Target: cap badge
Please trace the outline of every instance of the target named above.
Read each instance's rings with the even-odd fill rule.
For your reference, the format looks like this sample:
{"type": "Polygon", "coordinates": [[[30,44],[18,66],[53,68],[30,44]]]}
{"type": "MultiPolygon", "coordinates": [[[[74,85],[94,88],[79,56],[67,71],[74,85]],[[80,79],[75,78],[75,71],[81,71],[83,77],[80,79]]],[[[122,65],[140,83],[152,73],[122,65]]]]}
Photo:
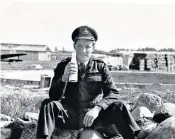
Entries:
{"type": "Polygon", "coordinates": [[[87,29],[88,28],[84,28],[82,31],[83,34],[88,34],[89,33],[87,29]]]}

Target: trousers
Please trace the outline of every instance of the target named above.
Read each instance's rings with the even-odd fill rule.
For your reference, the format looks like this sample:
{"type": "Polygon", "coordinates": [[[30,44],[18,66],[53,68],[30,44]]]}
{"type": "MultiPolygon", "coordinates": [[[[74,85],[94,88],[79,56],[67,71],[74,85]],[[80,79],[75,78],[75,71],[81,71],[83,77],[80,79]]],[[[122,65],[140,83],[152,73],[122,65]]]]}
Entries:
{"type": "MultiPolygon", "coordinates": [[[[41,106],[38,123],[37,132],[37,139],[39,139],[43,137],[47,137],[50,138],[55,127],[55,126],[62,129],[70,129],[74,130],[82,128],[84,128],[83,121],[84,116],[88,110],[89,109],[85,109],[75,110],[66,106],[66,105],[62,104],[58,101],[53,101],[49,99],[45,99],[47,100],[44,100],[41,106]]],[[[116,101],[116,102],[112,104],[105,110],[101,110],[98,117],[95,119],[91,127],[89,128],[95,129],[101,131],[108,126],[113,125],[115,125],[120,134],[122,135],[124,139],[134,139],[135,136],[140,130],[139,126],[136,123],[131,115],[130,111],[127,108],[125,104],[121,101],[116,101]]]]}

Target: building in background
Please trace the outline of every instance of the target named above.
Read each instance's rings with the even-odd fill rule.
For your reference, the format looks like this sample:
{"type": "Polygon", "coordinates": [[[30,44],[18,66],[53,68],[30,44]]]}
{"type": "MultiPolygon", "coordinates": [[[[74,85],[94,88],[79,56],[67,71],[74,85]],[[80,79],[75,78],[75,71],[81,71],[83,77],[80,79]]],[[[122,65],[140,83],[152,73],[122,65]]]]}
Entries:
{"type": "Polygon", "coordinates": [[[4,54],[26,53],[26,55],[20,58],[24,61],[50,61],[51,59],[51,51],[47,45],[31,44],[24,44],[8,43],[2,43],[0,44],[1,48],[0,46],[1,50],[1,53],[4,54]]]}

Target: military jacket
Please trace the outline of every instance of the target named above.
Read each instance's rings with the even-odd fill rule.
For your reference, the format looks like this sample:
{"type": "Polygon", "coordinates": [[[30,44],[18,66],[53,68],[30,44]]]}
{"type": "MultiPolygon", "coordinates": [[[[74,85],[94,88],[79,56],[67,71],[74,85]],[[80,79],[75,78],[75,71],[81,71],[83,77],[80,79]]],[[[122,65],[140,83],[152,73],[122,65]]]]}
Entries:
{"type": "Polygon", "coordinates": [[[54,71],[54,76],[52,80],[51,86],[49,91],[49,95],[52,100],[57,100],[71,108],[86,108],[93,107],[96,105],[101,107],[105,110],[107,107],[118,99],[118,95],[119,93],[116,88],[110,72],[106,64],[101,60],[93,58],[90,58],[90,59],[86,67],[86,69],[83,75],[80,75],[80,69],[78,69],[78,82],[74,83],[75,82],[62,82],[62,77],[64,73],[65,66],[71,61],[71,57],[66,59],[62,60],[57,66],[54,71]],[[103,97],[98,97],[101,96],[103,97]]]}

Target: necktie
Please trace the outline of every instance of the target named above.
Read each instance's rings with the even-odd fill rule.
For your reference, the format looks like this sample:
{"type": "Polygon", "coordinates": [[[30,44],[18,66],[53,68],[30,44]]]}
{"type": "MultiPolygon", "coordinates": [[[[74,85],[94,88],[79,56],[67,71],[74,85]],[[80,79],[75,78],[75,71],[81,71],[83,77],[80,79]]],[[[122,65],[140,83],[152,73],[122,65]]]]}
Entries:
{"type": "Polygon", "coordinates": [[[86,67],[84,63],[80,63],[80,70],[82,76],[85,72],[86,68],[86,67]]]}

